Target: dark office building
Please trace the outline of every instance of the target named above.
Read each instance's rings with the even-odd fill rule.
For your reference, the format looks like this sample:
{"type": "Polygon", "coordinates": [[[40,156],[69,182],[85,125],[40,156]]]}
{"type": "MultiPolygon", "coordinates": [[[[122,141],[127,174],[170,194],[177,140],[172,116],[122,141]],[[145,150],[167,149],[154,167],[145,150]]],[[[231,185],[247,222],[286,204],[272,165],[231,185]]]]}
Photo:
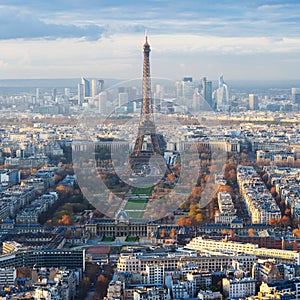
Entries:
{"type": "Polygon", "coordinates": [[[0,263],[0,268],[3,268],[13,266],[17,268],[22,266],[33,267],[33,266],[40,267],[65,267],[71,269],[81,268],[84,272],[85,268],[85,250],[71,250],[67,249],[65,250],[62,249],[58,250],[21,250],[17,252],[1,256],[0,263]]]}

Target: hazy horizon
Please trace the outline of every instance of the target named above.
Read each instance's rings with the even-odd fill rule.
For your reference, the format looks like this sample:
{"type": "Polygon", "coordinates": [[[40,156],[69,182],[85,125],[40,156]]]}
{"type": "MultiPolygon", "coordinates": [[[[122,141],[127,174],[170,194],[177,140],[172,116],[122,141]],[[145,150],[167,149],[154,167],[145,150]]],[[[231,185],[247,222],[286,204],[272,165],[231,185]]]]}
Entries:
{"type": "MultiPolygon", "coordinates": [[[[30,78],[26,79],[22,78],[8,79],[0,79],[0,87],[68,87],[68,85],[72,85],[73,87],[77,87],[77,84],[81,82],[81,77],[75,78],[30,78]]],[[[296,87],[300,86],[300,79],[280,80],[248,80],[244,79],[238,80],[224,78],[227,83],[232,85],[232,87],[237,86],[252,87],[250,86],[266,87],[266,88],[275,86],[273,87],[277,88],[296,87]]],[[[132,80],[137,81],[141,80],[141,77],[139,78],[126,79],[122,78],[107,78],[98,76],[100,77],[83,77],[89,80],[94,79],[103,79],[106,86],[111,86],[111,85],[124,83],[132,80]]],[[[166,78],[153,78],[155,79],[160,79],[172,82],[179,81],[183,79],[183,78],[170,79],[166,78]]],[[[208,78],[217,86],[218,78],[208,78]]],[[[200,77],[196,78],[193,78],[193,81],[198,82],[200,81],[200,77]]],[[[189,78],[189,75],[184,76],[189,78]]]]}

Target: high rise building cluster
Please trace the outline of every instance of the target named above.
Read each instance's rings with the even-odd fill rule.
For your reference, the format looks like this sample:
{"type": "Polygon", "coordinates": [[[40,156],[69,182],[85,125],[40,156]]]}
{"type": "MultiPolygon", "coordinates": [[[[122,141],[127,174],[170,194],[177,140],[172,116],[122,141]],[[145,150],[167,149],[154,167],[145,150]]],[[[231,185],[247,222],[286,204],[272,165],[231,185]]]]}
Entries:
{"type": "MultiPolygon", "coordinates": [[[[190,112],[196,114],[206,111],[227,112],[230,114],[235,113],[243,113],[253,111],[275,112],[286,113],[299,111],[299,88],[292,88],[288,93],[286,88],[282,90],[270,89],[261,90],[243,87],[240,89],[235,87],[231,90],[222,75],[217,82],[211,81],[205,77],[195,80],[191,77],[184,77],[182,80],[175,82],[164,80],[155,80],[152,84],[152,99],[154,111],[165,113],[183,113],[190,112]]],[[[66,115],[89,109],[96,113],[106,115],[111,113],[122,114],[138,114],[141,108],[142,90],[140,80],[124,82],[112,86],[109,80],[104,89],[104,80],[82,78],[79,83],[75,83],[70,87],[58,88],[35,88],[34,92],[14,95],[3,95],[0,99],[0,103],[3,109],[22,111],[28,111],[39,114],[46,115],[66,115]]]]}
{"type": "MultiPolygon", "coordinates": [[[[100,80],[96,79],[89,80],[85,78],[81,78],[81,83],[78,84],[78,92],[77,94],[78,106],[87,106],[89,102],[89,99],[93,101],[96,97],[100,97],[101,92],[105,91],[104,90],[104,80],[100,80]]],[[[100,102],[100,98],[98,98],[98,107],[101,107],[100,102]]]]}
{"type": "Polygon", "coordinates": [[[186,77],[181,81],[176,82],[176,95],[177,103],[182,106],[186,110],[194,111],[195,112],[203,110],[209,111],[210,110],[228,111],[230,103],[229,98],[229,92],[228,85],[224,81],[222,76],[220,76],[219,81],[218,87],[213,91],[213,83],[205,77],[200,78],[200,82],[194,82],[192,77],[186,77]]]}

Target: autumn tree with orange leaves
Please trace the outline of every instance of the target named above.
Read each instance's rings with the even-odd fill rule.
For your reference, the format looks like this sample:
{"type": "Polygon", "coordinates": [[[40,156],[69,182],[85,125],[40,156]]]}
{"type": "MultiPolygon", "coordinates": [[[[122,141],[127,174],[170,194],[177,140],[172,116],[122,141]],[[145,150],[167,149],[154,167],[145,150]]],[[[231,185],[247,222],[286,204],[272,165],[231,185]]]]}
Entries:
{"type": "Polygon", "coordinates": [[[64,214],[58,222],[60,225],[64,225],[66,226],[71,225],[72,221],[71,223],[71,219],[70,216],[65,214],[65,216],[64,214]]]}
{"type": "Polygon", "coordinates": [[[192,226],[193,224],[193,222],[191,218],[187,217],[182,217],[178,219],[177,224],[177,225],[182,226],[192,226]]]}
{"type": "Polygon", "coordinates": [[[248,231],[248,235],[251,236],[255,236],[255,233],[253,228],[249,228],[248,231]]]}
{"type": "Polygon", "coordinates": [[[177,222],[177,225],[181,226],[185,226],[186,222],[186,218],[184,217],[180,217],[177,222]]]}
{"type": "Polygon", "coordinates": [[[176,229],[174,228],[172,228],[170,232],[170,238],[174,238],[177,234],[176,229]]]}
{"type": "Polygon", "coordinates": [[[293,234],[298,238],[300,238],[300,229],[297,228],[293,230],[293,234]]]}

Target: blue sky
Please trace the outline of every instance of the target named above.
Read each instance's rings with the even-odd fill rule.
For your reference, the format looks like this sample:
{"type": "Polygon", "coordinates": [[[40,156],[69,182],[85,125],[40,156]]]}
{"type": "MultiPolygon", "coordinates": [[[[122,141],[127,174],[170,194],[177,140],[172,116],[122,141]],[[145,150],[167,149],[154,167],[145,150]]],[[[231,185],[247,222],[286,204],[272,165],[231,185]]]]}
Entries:
{"type": "Polygon", "coordinates": [[[300,79],[300,38],[299,34],[300,22],[300,1],[264,1],[260,0],[242,1],[162,0],[143,1],[61,0],[44,1],[38,0],[0,0],[0,56],[1,78],[44,78],[95,77],[131,79],[141,76],[141,48],[144,38],[144,30],[148,30],[150,44],[152,48],[151,58],[152,76],[176,79],[186,76],[192,76],[197,80],[202,74],[214,80],[222,73],[226,79],[242,79],[279,80],[300,79]]]}

